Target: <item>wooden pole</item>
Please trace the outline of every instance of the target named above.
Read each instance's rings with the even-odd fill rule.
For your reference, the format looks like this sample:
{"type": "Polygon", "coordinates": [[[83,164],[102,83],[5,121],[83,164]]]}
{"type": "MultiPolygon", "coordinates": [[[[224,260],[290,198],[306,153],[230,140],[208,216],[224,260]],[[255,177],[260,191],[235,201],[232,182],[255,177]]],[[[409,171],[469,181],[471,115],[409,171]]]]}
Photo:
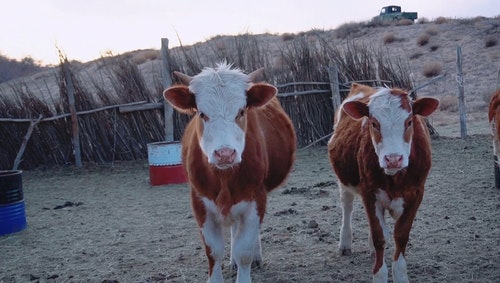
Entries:
{"type": "Polygon", "coordinates": [[[338,69],[337,67],[332,65],[328,67],[328,72],[332,97],[332,101],[334,113],[335,113],[338,108],[340,107],[341,103],[339,86],[338,73],[338,69]]]}
{"type": "MultiPolygon", "coordinates": [[[[169,61],[168,38],[161,38],[161,48],[162,68],[161,66],[162,74],[162,85],[164,89],[166,89],[171,86],[172,82],[171,77],[171,73],[169,61]]],[[[174,131],[173,114],[173,110],[172,106],[163,99],[162,99],[164,106],[165,131],[165,141],[169,142],[174,140],[174,131]]]]}
{"type": "Polygon", "coordinates": [[[25,150],[27,144],[29,140],[34,128],[41,120],[43,116],[40,114],[38,118],[35,120],[31,120],[30,125],[25,136],[24,137],[21,145],[16,157],[14,161],[14,164],[12,170],[17,170],[22,160],[21,160],[25,150]]]}
{"type": "Polygon", "coordinates": [[[71,72],[69,68],[69,62],[66,60],[60,64],[63,69],[66,84],[69,108],[71,115],[72,132],[73,136],[72,139],[73,143],[75,160],[75,164],[78,168],[82,167],[80,144],[79,134],[78,119],[75,104],[75,98],[74,94],[75,92],[72,80],[71,72]]]}
{"type": "Polygon", "coordinates": [[[461,138],[464,139],[467,137],[466,116],[465,102],[464,95],[464,88],[462,68],[462,57],[461,46],[457,46],[457,78],[458,89],[459,107],[460,122],[461,138]]]}

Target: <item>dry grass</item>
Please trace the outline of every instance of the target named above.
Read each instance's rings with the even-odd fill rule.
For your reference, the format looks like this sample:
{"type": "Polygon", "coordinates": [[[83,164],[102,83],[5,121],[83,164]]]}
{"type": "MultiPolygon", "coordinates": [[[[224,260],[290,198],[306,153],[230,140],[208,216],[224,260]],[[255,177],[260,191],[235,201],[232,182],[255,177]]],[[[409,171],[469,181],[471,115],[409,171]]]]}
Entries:
{"type": "Polygon", "coordinates": [[[424,66],[422,72],[423,75],[427,78],[429,78],[437,76],[441,74],[442,72],[442,63],[438,62],[427,62],[424,66]]]}
{"type": "Polygon", "coordinates": [[[404,26],[413,25],[414,23],[414,21],[409,19],[402,19],[396,22],[397,27],[398,26],[404,26]]]}
{"type": "Polygon", "coordinates": [[[392,43],[396,41],[396,37],[394,33],[395,32],[389,32],[384,34],[383,39],[384,44],[388,44],[392,43]]]}
{"type": "Polygon", "coordinates": [[[410,55],[409,59],[412,60],[417,59],[424,55],[424,54],[420,52],[415,52],[417,53],[412,53],[414,54],[410,55]]]}
{"type": "Polygon", "coordinates": [[[418,17],[417,23],[420,24],[425,24],[429,23],[429,19],[425,17],[420,17],[419,19],[418,17]]]}
{"type": "Polygon", "coordinates": [[[285,33],[281,35],[282,40],[285,41],[293,40],[295,38],[295,34],[293,33],[285,33]]]}
{"type": "Polygon", "coordinates": [[[430,46],[429,50],[432,52],[436,51],[439,47],[438,45],[433,45],[431,46],[430,46]]]}
{"type": "Polygon", "coordinates": [[[422,34],[417,37],[417,44],[420,46],[424,46],[428,43],[430,39],[430,35],[426,34],[422,34]]]}
{"type": "Polygon", "coordinates": [[[439,109],[442,111],[454,112],[458,112],[458,99],[456,96],[450,95],[444,95],[440,100],[439,109]]]}
{"type": "Polygon", "coordinates": [[[425,32],[427,32],[425,33],[431,36],[434,36],[438,34],[438,29],[436,25],[432,25],[428,27],[425,32]]]}
{"type": "Polygon", "coordinates": [[[341,25],[335,30],[335,34],[336,38],[343,39],[345,39],[357,33],[363,28],[363,24],[361,23],[346,23],[341,25]]]}
{"type": "Polygon", "coordinates": [[[488,36],[485,40],[485,47],[487,48],[495,46],[498,44],[498,40],[496,36],[488,36]]]}
{"type": "Polygon", "coordinates": [[[448,22],[450,21],[446,18],[441,16],[439,17],[437,17],[434,21],[435,24],[443,24],[448,22]]]}

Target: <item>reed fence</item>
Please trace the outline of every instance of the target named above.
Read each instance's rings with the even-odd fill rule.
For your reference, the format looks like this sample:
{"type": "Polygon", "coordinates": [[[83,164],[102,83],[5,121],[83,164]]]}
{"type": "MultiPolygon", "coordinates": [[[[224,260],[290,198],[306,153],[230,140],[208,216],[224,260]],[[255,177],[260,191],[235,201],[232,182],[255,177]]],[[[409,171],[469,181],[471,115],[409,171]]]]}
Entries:
{"type": "MultiPolygon", "coordinates": [[[[17,166],[23,169],[79,164],[112,164],[118,161],[147,159],[147,144],[166,140],[171,126],[173,140],[179,140],[189,117],[183,114],[168,112],[162,97],[165,82],[175,81],[168,71],[157,69],[152,84],[148,84],[138,68],[126,55],[99,59],[97,70],[90,74],[84,70],[75,70],[66,58],[62,58],[60,65],[54,69],[53,77],[57,82],[58,93],[51,92],[52,87],[45,85],[34,85],[22,80],[0,87],[0,126],[0,170],[10,169],[17,166]],[[44,89],[45,98],[34,91],[44,89]],[[168,74],[168,78],[163,78],[158,73],[168,74]]],[[[327,60],[321,56],[328,46],[310,47],[305,40],[294,43],[280,55],[284,63],[266,73],[266,80],[279,88],[278,98],[293,122],[297,133],[299,148],[314,144],[325,144],[332,130],[334,113],[351,81],[361,80],[372,85],[382,85],[388,82],[412,90],[411,82],[407,79],[409,72],[403,68],[388,64],[381,56],[354,45],[342,52],[329,49],[327,60]],[[373,68],[375,59],[382,68],[373,68]],[[356,66],[364,70],[355,71],[356,66]]],[[[166,59],[170,68],[194,75],[207,63],[193,59],[193,53],[197,54],[196,48],[188,50],[181,48],[171,54],[162,54],[163,63],[166,59]]],[[[261,57],[263,50],[252,52],[235,51],[233,56],[225,49],[224,53],[215,54],[217,61],[224,60],[241,64],[239,68],[252,70],[271,60],[256,59],[255,52],[261,57]]],[[[255,44],[246,44],[247,48],[257,48],[255,44]]],[[[243,45],[236,41],[236,47],[241,49],[243,45]]]]}

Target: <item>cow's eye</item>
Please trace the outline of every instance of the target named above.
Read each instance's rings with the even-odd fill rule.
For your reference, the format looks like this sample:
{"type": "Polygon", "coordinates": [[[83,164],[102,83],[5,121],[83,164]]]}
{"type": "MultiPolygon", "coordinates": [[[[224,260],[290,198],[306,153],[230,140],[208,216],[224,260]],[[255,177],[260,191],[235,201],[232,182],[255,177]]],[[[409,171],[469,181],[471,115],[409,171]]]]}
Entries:
{"type": "Polygon", "coordinates": [[[238,120],[244,117],[245,113],[245,110],[243,109],[241,110],[240,110],[236,118],[238,120]]]}
{"type": "Polygon", "coordinates": [[[200,118],[204,120],[205,122],[209,120],[208,116],[206,116],[203,112],[199,112],[199,114],[198,114],[200,118]]]}

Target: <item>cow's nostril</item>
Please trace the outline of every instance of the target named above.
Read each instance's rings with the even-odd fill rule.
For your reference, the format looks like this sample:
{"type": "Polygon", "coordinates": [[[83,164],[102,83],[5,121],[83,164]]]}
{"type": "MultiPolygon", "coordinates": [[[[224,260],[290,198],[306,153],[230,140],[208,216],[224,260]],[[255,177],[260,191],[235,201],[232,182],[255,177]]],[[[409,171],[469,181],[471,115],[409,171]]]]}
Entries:
{"type": "Polygon", "coordinates": [[[229,164],[233,163],[236,157],[236,150],[228,148],[222,148],[220,149],[215,151],[214,155],[217,162],[217,164],[229,164]]]}
{"type": "Polygon", "coordinates": [[[403,160],[403,156],[398,154],[389,154],[384,157],[386,164],[387,168],[401,168],[403,160]]]}

